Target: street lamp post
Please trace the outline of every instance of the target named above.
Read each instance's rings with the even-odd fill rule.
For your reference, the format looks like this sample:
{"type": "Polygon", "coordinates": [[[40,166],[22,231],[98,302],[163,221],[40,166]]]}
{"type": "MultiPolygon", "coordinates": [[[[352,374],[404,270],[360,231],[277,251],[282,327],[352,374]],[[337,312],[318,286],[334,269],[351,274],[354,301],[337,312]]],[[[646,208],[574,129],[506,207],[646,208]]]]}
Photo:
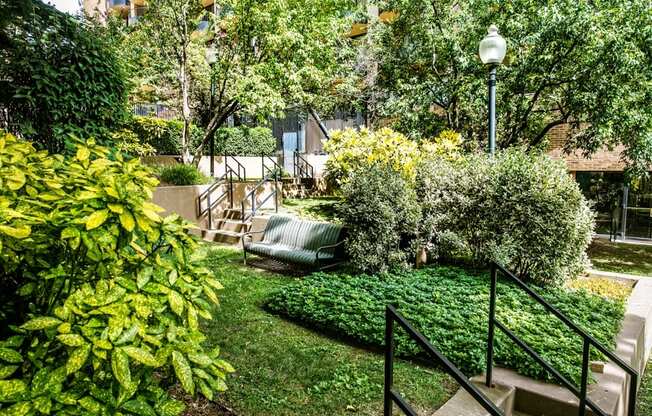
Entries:
{"type": "MultiPolygon", "coordinates": [[[[206,60],[210,67],[210,109],[212,112],[214,105],[215,87],[214,72],[213,67],[217,60],[217,54],[214,45],[211,45],[207,47],[205,54],[206,60]]],[[[210,139],[210,175],[213,179],[215,175],[214,168],[214,131],[210,139]]]]}
{"type": "Polygon", "coordinates": [[[488,103],[488,128],[489,152],[492,156],[495,152],[496,144],[496,130],[495,101],[496,77],[497,67],[502,63],[506,53],[506,42],[504,38],[498,34],[498,30],[495,25],[491,25],[488,30],[488,34],[483,39],[480,43],[479,49],[479,53],[481,61],[490,68],[489,72],[488,91],[489,98],[488,103]]]}

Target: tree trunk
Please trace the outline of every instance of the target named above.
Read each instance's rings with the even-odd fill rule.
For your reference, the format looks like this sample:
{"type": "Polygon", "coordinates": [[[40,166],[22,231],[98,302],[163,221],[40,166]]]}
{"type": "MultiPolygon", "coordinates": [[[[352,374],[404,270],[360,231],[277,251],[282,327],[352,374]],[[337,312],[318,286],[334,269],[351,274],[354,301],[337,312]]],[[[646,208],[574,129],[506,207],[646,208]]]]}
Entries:
{"type": "Polygon", "coordinates": [[[182,93],[182,108],[183,128],[181,142],[182,159],[184,164],[191,163],[189,147],[190,135],[190,116],[191,118],[189,102],[189,82],[187,72],[187,57],[185,48],[182,53],[182,59],[180,63],[180,78],[182,93]]]}
{"type": "Polygon", "coordinates": [[[223,111],[213,114],[206,128],[203,136],[201,142],[195,150],[195,153],[192,159],[192,164],[196,166],[198,165],[203,153],[203,150],[209,142],[211,137],[215,134],[216,130],[222,126],[225,123],[229,116],[235,112],[237,107],[237,102],[232,102],[226,106],[223,111]]]}

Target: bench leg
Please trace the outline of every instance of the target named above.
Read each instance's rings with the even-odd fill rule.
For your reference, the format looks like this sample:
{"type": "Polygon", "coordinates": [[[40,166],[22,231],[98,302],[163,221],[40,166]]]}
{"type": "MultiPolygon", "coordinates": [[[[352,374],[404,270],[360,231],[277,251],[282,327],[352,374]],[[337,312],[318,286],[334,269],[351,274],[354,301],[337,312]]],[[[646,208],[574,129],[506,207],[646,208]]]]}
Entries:
{"type": "Polygon", "coordinates": [[[247,263],[247,254],[246,249],[243,248],[243,263],[246,267],[247,263]]]}

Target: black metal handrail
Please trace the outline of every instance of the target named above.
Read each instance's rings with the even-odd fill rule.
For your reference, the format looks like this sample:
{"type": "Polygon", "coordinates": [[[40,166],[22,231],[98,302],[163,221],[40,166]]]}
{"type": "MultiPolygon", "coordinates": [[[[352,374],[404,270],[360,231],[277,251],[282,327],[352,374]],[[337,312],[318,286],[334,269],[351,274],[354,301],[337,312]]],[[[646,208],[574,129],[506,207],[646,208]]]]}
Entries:
{"type": "Polygon", "coordinates": [[[598,407],[596,403],[587,397],[587,392],[590,352],[590,348],[594,347],[622,369],[630,376],[629,391],[627,404],[628,408],[627,416],[635,416],[636,408],[636,397],[639,376],[638,372],[613,353],[593,337],[574,323],[564,314],[549,303],[517,277],[498,263],[492,262],[491,267],[491,277],[487,358],[486,385],[491,387],[494,356],[494,345],[495,327],[497,327],[504,333],[518,346],[542,366],[579,399],[578,416],[585,416],[587,406],[599,416],[608,416],[605,412],[598,407]],[[496,295],[498,271],[503,275],[507,277],[523,290],[538,303],[560,320],[583,339],[583,354],[581,384],[578,388],[558,371],[554,368],[543,358],[495,317],[496,307],[496,295]]]}
{"type": "Polygon", "coordinates": [[[239,181],[246,181],[247,179],[246,170],[245,166],[240,163],[235,156],[229,155],[225,153],[224,155],[225,169],[231,169],[237,177],[239,181]],[[237,169],[233,169],[229,164],[229,158],[231,158],[233,163],[234,161],[237,169]]]}
{"type": "Polygon", "coordinates": [[[261,174],[263,179],[272,179],[278,181],[280,177],[282,170],[281,166],[272,157],[263,154],[261,157],[261,174]],[[272,168],[268,167],[266,162],[272,162],[272,168]]]}
{"type": "Polygon", "coordinates": [[[310,179],[314,179],[314,168],[298,151],[294,151],[294,176],[296,177],[310,179]]]}
{"type": "Polygon", "coordinates": [[[257,183],[251,191],[249,191],[241,201],[241,221],[245,223],[256,214],[257,210],[261,208],[272,196],[275,198],[275,212],[278,212],[278,181],[274,181],[274,190],[260,202],[256,203],[256,194],[258,190],[264,186],[264,184],[270,181],[270,179],[264,178],[257,183]],[[250,213],[246,214],[245,206],[249,199],[251,208],[250,213]]]}
{"type": "Polygon", "coordinates": [[[384,410],[384,416],[392,416],[393,404],[397,405],[403,413],[409,416],[414,416],[418,415],[406,401],[400,393],[393,389],[394,334],[394,321],[398,323],[417,344],[440,366],[464,388],[473,398],[481,406],[492,416],[504,416],[503,412],[484,394],[473,383],[469,381],[463,373],[440,352],[398,312],[394,306],[388,304],[386,308],[385,352],[384,410]]]}
{"type": "Polygon", "coordinates": [[[225,197],[229,200],[231,209],[233,206],[233,181],[234,171],[227,167],[225,173],[214,182],[203,192],[197,197],[197,215],[199,219],[208,213],[208,228],[212,230],[212,211],[223,201],[225,197]],[[227,185],[227,187],[220,195],[213,199],[212,194],[223,185],[227,185]],[[202,204],[203,200],[207,203],[202,204]]]}

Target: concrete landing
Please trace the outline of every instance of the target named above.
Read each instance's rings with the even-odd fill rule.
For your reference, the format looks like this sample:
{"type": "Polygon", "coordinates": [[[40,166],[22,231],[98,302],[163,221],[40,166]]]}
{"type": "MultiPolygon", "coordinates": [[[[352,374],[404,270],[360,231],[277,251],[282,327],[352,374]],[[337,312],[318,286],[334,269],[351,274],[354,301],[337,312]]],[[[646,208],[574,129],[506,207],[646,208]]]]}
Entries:
{"type": "MultiPolygon", "coordinates": [[[[483,407],[478,404],[466,390],[461,389],[442,407],[432,414],[432,416],[489,416],[489,414],[483,407]]],[[[505,416],[513,416],[512,412],[515,395],[515,387],[511,386],[496,385],[496,387],[488,388],[483,383],[474,383],[493,403],[503,411],[505,416]]]]}
{"type": "MultiPolygon", "coordinates": [[[[493,382],[501,388],[489,389],[481,386],[493,401],[506,411],[506,416],[565,416],[577,414],[579,401],[571,392],[561,386],[542,382],[520,375],[511,370],[497,367],[493,369],[493,382]],[[508,411],[505,405],[511,406],[508,411]]],[[[615,345],[615,354],[621,359],[643,374],[652,349],[652,278],[632,279],[634,287],[627,303],[625,314],[615,345]]],[[[594,365],[592,375],[596,382],[588,386],[588,395],[608,416],[624,416],[629,406],[628,393],[631,380],[623,370],[612,362],[608,361],[602,365],[594,365]]],[[[452,399],[431,416],[483,416],[488,414],[465,391],[459,390],[452,399]]],[[[480,376],[470,379],[478,384],[484,382],[484,377],[480,376]]],[[[630,280],[627,276],[600,276],[624,280],[630,280]]],[[[587,416],[592,416],[593,412],[587,410],[587,416]]]]}

